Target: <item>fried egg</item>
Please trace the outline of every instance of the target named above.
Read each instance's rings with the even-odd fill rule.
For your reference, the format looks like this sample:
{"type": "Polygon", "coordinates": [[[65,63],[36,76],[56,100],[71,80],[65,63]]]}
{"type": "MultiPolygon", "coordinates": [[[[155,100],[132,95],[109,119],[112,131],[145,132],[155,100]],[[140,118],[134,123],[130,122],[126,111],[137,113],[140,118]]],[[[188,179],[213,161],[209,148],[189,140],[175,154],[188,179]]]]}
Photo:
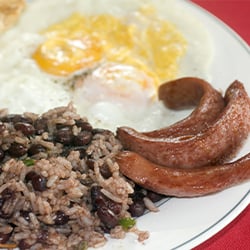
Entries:
{"type": "Polygon", "coordinates": [[[184,12],[175,1],[155,1],[109,0],[105,1],[55,0],[51,1],[33,0],[28,5],[16,26],[0,36],[0,60],[5,62],[0,64],[0,108],[7,108],[12,113],[32,112],[41,113],[53,107],[65,105],[72,101],[80,114],[86,116],[93,125],[115,130],[117,126],[128,125],[144,131],[154,129],[173,122],[173,114],[162,105],[157,98],[157,89],[161,83],[182,76],[197,76],[209,80],[209,66],[212,56],[212,48],[209,36],[202,25],[190,14],[184,12]]]}

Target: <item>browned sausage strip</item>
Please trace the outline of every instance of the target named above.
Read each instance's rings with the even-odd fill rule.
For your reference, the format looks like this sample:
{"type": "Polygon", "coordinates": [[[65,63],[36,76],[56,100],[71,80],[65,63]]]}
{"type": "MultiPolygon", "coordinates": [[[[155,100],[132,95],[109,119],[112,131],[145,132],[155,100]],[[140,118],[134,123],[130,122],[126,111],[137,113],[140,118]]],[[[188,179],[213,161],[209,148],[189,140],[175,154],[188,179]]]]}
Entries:
{"type": "Polygon", "coordinates": [[[167,107],[173,109],[183,109],[192,107],[197,106],[190,115],[186,118],[170,126],[161,129],[148,132],[143,134],[152,137],[172,137],[195,134],[207,128],[218,116],[222,111],[225,105],[224,100],[221,94],[216,90],[207,82],[201,79],[193,77],[185,77],[165,83],[160,86],[158,91],[159,99],[162,100],[167,107]]]}
{"type": "Polygon", "coordinates": [[[179,197],[192,197],[205,195],[217,192],[246,181],[250,180],[250,153],[238,160],[234,162],[223,165],[211,166],[204,167],[193,169],[183,169],[163,167],[155,164],[147,160],[134,152],[125,151],[117,154],[116,161],[118,162],[121,172],[136,183],[145,188],[161,194],[179,197]]]}
{"type": "Polygon", "coordinates": [[[230,85],[226,92],[225,99],[227,104],[223,111],[211,126],[206,130],[193,136],[187,136],[176,138],[153,138],[142,134],[129,127],[120,127],[117,131],[117,135],[125,149],[139,153],[146,158],[151,161],[164,166],[190,168],[213,164],[219,161],[221,162],[238,148],[247,137],[250,129],[250,100],[242,84],[236,81],[230,85]]]}

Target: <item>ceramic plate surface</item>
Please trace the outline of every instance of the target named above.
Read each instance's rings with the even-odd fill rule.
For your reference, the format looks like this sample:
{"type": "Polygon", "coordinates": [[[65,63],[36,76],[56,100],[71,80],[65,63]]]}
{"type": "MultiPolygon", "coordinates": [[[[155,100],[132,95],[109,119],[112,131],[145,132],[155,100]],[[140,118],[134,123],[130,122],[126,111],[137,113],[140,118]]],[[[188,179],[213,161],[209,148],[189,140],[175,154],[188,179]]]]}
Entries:
{"type": "MultiPolygon", "coordinates": [[[[250,182],[228,189],[222,192],[204,197],[187,199],[172,198],[167,200],[159,208],[161,212],[155,213],[149,213],[138,219],[137,224],[139,229],[150,231],[150,238],[144,244],[138,243],[136,239],[133,235],[129,235],[125,240],[112,240],[101,250],[123,250],[127,249],[134,250],[148,250],[157,249],[161,250],[172,249],[190,249],[200,244],[221,230],[242,212],[250,202],[250,182]]],[[[188,12],[193,14],[207,29],[211,36],[214,47],[214,56],[212,64],[210,81],[216,89],[220,89],[224,92],[230,83],[237,79],[243,82],[249,95],[250,92],[250,76],[249,72],[250,58],[250,51],[248,46],[235,32],[214,16],[189,1],[179,1],[183,8],[188,12]]],[[[237,158],[249,152],[250,145],[250,137],[239,153],[237,158]]],[[[153,1],[156,3],[161,1],[153,1]]]]}
{"type": "MultiPolygon", "coordinates": [[[[134,234],[128,234],[126,238],[122,240],[109,239],[108,243],[99,250],[149,250],[156,249],[160,250],[173,249],[189,249],[199,244],[218,232],[234,219],[250,203],[250,182],[248,182],[216,194],[204,197],[184,199],[174,198],[168,199],[161,202],[158,213],[148,213],[137,220],[137,225],[140,230],[148,230],[150,233],[150,238],[143,243],[139,243],[134,234]]],[[[214,55],[211,67],[209,80],[215,88],[220,89],[223,93],[230,83],[236,79],[242,81],[250,95],[250,76],[249,72],[250,58],[249,46],[232,30],[219,20],[194,4],[188,1],[179,0],[178,3],[183,9],[187,13],[191,14],[201,22],[207,30],[211,37],[214,50],[214,55]]],[[[249,152],[250,145],[250,137],[237,156],[237,158],[249,152]]],[[[156,0],[152,2],[159,6],[164,2],[159,0],[156,0]]]]}

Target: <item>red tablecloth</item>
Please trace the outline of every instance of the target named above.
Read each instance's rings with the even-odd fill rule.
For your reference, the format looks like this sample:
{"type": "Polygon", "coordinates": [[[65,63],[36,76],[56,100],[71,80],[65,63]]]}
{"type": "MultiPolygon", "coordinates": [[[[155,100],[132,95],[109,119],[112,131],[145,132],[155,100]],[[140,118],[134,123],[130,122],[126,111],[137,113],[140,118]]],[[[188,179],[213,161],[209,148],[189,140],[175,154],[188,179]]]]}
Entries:
{"type": "Polygon", "coordinates": [[[250,0],[191,0],[195,3],[199,5],[222,20],[225,23],[229,26],[237,33],[250,45],[250,0]]]}
{"type": "MultiPolygon", "coordinates": [[[[193,1],[219,18],[225,23],[229,26],[237,33],[250,45],[250,0],[193,0],[193,1]]],[[[250,249],[250,204],[240,215],[221,231],[200,245],[193,249],[194,250],[240,250],[250,249]]],[[[250,64],[249,67],[250,70],[250,64]]]]}

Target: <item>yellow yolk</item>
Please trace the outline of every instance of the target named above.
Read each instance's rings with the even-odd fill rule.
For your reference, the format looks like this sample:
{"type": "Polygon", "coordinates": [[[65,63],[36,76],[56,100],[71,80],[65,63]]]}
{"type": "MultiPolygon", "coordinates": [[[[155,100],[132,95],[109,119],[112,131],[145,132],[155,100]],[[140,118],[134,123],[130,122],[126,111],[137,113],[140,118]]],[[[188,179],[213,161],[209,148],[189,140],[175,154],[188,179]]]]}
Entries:
{"type": "MultiPolygon", "coordinates": [[[[129,65],[144,72],[153,79],[156,90],[161,82],[175,78],[178,72],[178,64],[180,59],[184,54],[186,50],[186,42],[184,38],[174,25],[156,16],[153,10],[149,8],[142,8],[132,16],[131,22],[131,16],[120,18],[107,14],[88,16],[84,16],[78,13],[73,14],[67,19],[50,27],[41,33],[45,36],[45,42],[40,45],[33,54],[33,58],[44,72],[59,76],[68,76],[77,71],[93,68],[99,63],[105,62],[120,63],[124,65],[129,65]]],[[[118,74],[118,72],[113,73],[118,74]]]]}
{"type": "Polygon", "coordinates": [[[57,38],[53,38],[46,41],[37,49],[33,55],[33,59],[35,59],[40,67],[45,71],[49,73],[61,76],[65,76],[79,70],[93,66],[97,62],[102,59],[102,49],[100,45],[98,40],[93,37],[86,36],[82,38],[63,38],[65,37],[57,38]]]}

